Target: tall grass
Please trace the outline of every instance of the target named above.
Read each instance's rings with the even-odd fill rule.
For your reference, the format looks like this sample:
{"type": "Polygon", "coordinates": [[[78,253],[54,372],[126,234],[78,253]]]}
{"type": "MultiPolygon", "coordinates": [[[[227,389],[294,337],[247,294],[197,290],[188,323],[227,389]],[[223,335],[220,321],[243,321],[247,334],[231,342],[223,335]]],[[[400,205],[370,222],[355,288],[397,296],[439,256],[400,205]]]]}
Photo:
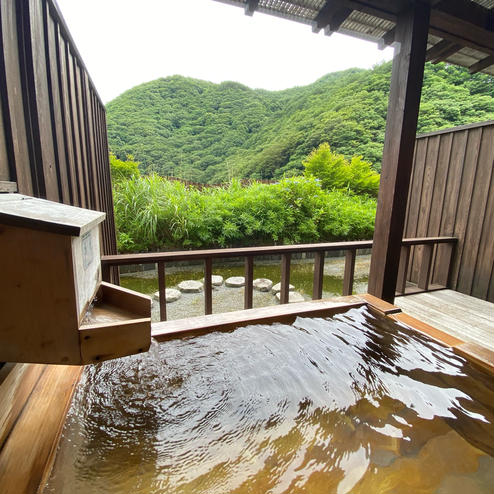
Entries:
{"type": "Polygon", "coordinates": [[[353,195],[346,192],[322,190],[317,180],[309,177],[298,177],[283,179],[278,183],[269,185],[256,183],[243,188],[237,180],[222,188],[211,188],[200,191],[177,182],[168,181],[156,175],[151,175],[122,181],[115,187],[114,198],[119,251],[123,252],[183,248],[208,248],[365,239],[372,236],[376,204],[375,199],[364,196],[353,195]]]}

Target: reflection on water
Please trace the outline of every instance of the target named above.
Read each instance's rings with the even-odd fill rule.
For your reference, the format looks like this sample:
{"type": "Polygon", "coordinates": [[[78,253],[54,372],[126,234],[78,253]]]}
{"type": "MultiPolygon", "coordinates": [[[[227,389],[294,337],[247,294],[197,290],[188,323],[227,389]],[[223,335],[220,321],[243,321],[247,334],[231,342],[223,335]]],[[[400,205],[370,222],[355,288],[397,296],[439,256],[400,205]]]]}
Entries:
{"type": "Polygon", "coordinates": [[[123,358],[87,367],[71,408],[47,493],[176,493],[184,494],[299,493],[395,493],[492,493],[494,384],[491,378],[451,351],[411,331],[370,314],[363,307],[329,319],[297,319],[293,326],[280,324],[248,326],[229,333],[218,333],[153,345],[149,354],[123,358]]]}

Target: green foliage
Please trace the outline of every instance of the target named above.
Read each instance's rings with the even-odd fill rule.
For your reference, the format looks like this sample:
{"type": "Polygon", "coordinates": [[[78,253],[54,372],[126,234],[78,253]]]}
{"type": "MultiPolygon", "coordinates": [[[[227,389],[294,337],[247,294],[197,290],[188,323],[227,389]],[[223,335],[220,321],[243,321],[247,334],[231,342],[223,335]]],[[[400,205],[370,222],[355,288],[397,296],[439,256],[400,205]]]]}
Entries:
{"type": "Polygon", "coordinates": [[[351,191],[357,194],[368,194],[377,197],[379,186],[379,174],[372,170],[370,163],[363,161],[361,156],[355,156],[349,162],[343,155],[332,152],[328,143],[322,143],[319,147],[312,152],[303,162],[305,169],[305,175],[320,180],[321,184],[324,189],[340,190],[346,190],[351,191]]]}
{"type": "Polygon", "coordinates": [[[376,204],[374,199],[363,196],[355,196],[342,191],[324,191],[316,179],[309,177],[284,178],[272,186],[256,182],[245,188],[235,179],[226,187],[205,189],[201,191],[178,182],[172,182],[155,175],[133,178],[120,184],[114,191],[115,215],[118,234],[118,247],[121,252],[165,249],[202,248],[283,244],[306,242],[364,239],[372,237],[376,204]]]}
{"type": "Polygon", "coordinates": [[[115,184],[128,179],[140,176],[140,172],[138,167],[139,163],[134,161],[133,155],[128,155],[125,161],[118,159],[111,151],[109,154],[110,167],[112,182],[115,184]]]}
{"type": "MultiPolygon", "coordinates": [[[[372,163],[376,171],[380,171],[391,69],[391,63],[386,63],[369,70],[353,69],[327,75],[310,85],[276,92],[254,90],[234,82],[218,84],[177,76],[159,79],[136,87],[126,92],[107,105],[108,134],[110,147],[118,158],[125,160],[127,155],[132,155],[141,163],[140,168],[142,172],[181,177],[193,181],[214,183],[228,180],[232,177],[266,179],[301,174],[303,159],[322,143],[329,142],[334,152],[344,155],[348,160],[353,156],[362,156],[363,161],[372,163]]],[[[417,132],[426,132],[494,118],[494,86],[492,77],[482,74],[470,75],[467,69],[449,65],[428,63],[425,68],[424,81],[417,132]]]]}

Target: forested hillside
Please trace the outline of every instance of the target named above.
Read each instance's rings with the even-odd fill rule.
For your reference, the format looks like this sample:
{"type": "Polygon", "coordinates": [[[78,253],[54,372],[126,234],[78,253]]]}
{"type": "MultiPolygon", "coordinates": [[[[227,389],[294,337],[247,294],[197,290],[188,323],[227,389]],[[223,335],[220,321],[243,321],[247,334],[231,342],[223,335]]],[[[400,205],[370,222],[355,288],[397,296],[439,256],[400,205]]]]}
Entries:
{"type": "MultiPolygon", "coordinates": [[[[238,83],[228,82],[218,84],[177,76],[160,79],[132,88],[106,105],[110,149],[121,159],[131,154],[140,163],[141,171],[181,177],[198,182],[220,182],[233,177],[265,179],[301,173],[303,159],[322,142],[329,142],[332,150],[348,156],[361,155],[379,171],[383,144],[391,64],[386,63],[369,70],[355,69],[329,74],[310,85],[276,92],[251,89],[238,83]]],[[[481,74],[470,75],[466,69],[454,66],[426,64],[418,129],[420,133],[494,118],[494,78],[481,74]]]]}

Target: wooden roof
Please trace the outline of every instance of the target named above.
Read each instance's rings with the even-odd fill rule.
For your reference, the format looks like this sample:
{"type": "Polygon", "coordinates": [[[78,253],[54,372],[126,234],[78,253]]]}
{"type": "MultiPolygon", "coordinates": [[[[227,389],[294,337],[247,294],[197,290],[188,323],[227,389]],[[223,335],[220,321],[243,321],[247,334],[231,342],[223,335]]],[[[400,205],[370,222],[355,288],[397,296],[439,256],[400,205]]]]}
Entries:
{"type": "MultiPolygon", "coordinates": [[[[215,0],[220,2],[243,7],[247,15],[251,15],[255,12],[265,13],[310,25],[315,33],[323,29],[326,35],[337,32],[376,42],[382,47],[393,44],[394,38],[394,29],[398,13],[404,9],[413,0],[215,0]]],[[[429,27],[427,60],[436,63],[442,61],[469,68],[472,73],[479,71],[494,75],[494,0],[429,0],[432,7],[429,27]]]]}

